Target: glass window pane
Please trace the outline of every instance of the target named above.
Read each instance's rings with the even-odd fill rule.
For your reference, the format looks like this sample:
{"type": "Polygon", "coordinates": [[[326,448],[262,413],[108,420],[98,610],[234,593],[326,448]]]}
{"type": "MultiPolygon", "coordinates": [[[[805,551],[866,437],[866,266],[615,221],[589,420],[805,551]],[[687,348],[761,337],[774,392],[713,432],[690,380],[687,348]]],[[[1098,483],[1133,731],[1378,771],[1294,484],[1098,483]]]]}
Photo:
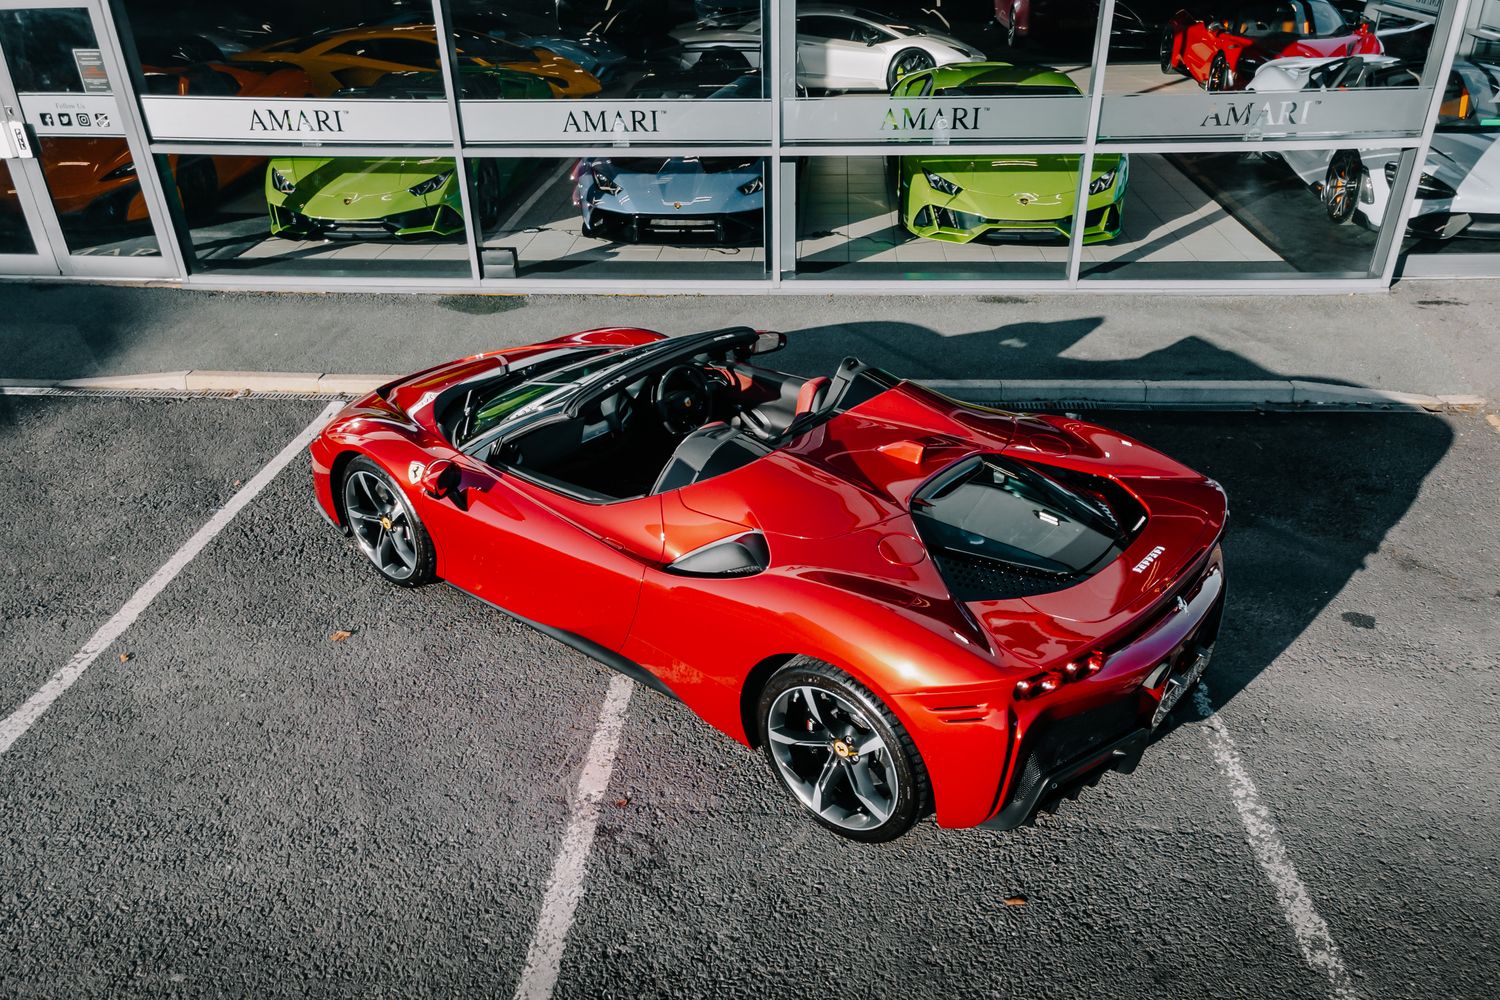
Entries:
{"type": "Polygon", "coordinates": [[[0,159],[0,254],[26,254],[35,253],[35,247],[26,222],[16,184],[6,162],[0,159]]]}
{"type": "Polygon", "coordinates": [[[1112,31],[1099,134],[1106,138],[1222,138],[1229,140],[1283,136],[1419,133],[1427,106],[1427,96],[1419,89],[1439,53],[1432,27],[1447,0],[1431,0],[1405,10],[1330,0],[1276,0],[1202,7],[1137,0],[1118,0],[1112,31]]]}
{"type": "Polygon", "coordinates": [[[72,138],[45,136],[38,138],[38,159],[70,254],[121,256],[157,256],[160,251],[152,230],[133,160],[124,138],[72,138]]]}
{"type": "Polygon", "coordinates": [[[765,162],[757,157],[673,157],[632,155],[571,160],[486,157],[469,160],[487,276],[706,279],[761,278],[765,276],[765,162]]]}
{"type": "Polygon", "coordinates": [[[76,54],[80,50],[97,54],[95,35],[87,10],[79,8],[0,11],[0,40],[14,85],[18,92],[59,93],[105,92],[110,88],[98,60],[80,61],[76,54]]]}
{"type": "Polygon", "coordinates": [[[303,156],[283,157],[158,155],[158,166],[175,180],[190,226],[193,253],[199,269],[284,275],[426,277],[469,277],[471,273],[459,189],[452,158],[303,156]]]}
{"type": "Polygon", "coordinates": [[[169,73],[184,79],[184,85],[174,91],[166,82],[146,83],[146,93],[255,98],[344,97],[394,97],[378,85],[390,73],[433,71],[438,64],[438,51],[430,4],[387,0],[317,0],[296,3],[234,1],[210,4],[184,4],[171,0],[122,0],[144,73],[169,73]],[[204,79],[202,88],[193,86],[192,76],[207,71],[225,74],[236,81],[232,93],[223,92],[229,83],[221,79],[204,79]]]}
{"type": "MultiPolygon", "coordinates": [[[[1065,278],[1069,236],[1077,192],[1078,156],[1015,153],[1002,156],[812,157],[799,162],[797,174],[797,273],[843,278],[1050,279],[1065,278]]],[[[1107,239],[1118,226],[1124,177],[1091,200],[1090,222],[1096,238],[1107,239]]]]}
{"type": "Polygon", "coordinates": [[[1234,280],[1307,276],[1357,278],[1369,277],[1379,230],[1389,204],[1389,177],[1394,176],[1402,154],[1399,150],[1351,148],[1257,153],[1243,152],[1132,154],[1128,157],[1130,194],[1121,233],[1114,241],[1084,246],[1081,274],[1085,279],[1234,280]]]}
{"type": "Polygon", "coordinates": [[[789,141],[801,143],[902,142],[958,143],[968,141],[1081,139],[1086,129],[1099,7],[1093,2],[1070,4],[1023,0],[1012,3],[950,3],[927,4],[873,3],[855,11],[802,2],[796,25],[796,96],[784,104],[784,130],[789,141]]]}

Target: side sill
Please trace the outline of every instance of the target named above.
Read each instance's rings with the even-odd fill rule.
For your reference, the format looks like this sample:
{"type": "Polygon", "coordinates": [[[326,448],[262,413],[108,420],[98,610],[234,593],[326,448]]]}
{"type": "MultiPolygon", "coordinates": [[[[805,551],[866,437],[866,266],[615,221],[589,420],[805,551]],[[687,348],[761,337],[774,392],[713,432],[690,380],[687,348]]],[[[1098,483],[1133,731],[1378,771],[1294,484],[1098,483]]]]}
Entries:
{"type": "Polygon", "coordinates": [[[676,701],[681,701],[680,697],[646,668],[614,651],[576,634],[537,622],[519,615],[493,602],[448,583],[456,590],[564,644],[638,683],[676,701]]]}

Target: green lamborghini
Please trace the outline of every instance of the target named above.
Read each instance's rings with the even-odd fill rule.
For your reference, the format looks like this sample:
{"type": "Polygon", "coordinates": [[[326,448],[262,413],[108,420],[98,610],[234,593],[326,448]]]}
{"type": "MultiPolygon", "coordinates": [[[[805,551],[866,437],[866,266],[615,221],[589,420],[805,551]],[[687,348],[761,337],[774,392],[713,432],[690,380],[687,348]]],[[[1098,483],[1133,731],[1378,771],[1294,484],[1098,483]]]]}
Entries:
{"type": "MultiPolygon", "coordinates": [[[[266,169],[265,192],[272,234],[292,237],[413,238],[454,236],[465,230],[461,197],[452,158],[283,157],[271,159],[266,169]]],[[[488,229],[499,223],[503,200],[530,165],[526,160],[485,158],[468,160],[473,186],[472,200],[482,228],[488,229]]],[[[499,68],[463,68],[460,75],[465,99],[550,98],[552,90],[540,78],[499,68]]],[[[335,97],[443,99],[445,93],[441,77],[430,71],[387,72],[371,86],[335,92],[335,97]]]]}
{"type": "MultiPolygon", "coordinates": [[[[1069,238],[1076,199],[1080,159],[1079,155],[1018,153],[998,155],[900,157],[896,165],[896,194],[904,226],[917,236],[964,244],[976,240],[1053,240],[1069,238]]],[[[930,97],[1077,96],[1082,92],[1070,78],[1052,68],[985,62],[953,64],[909,74],[892,87],[892,97],[930,97]]],[[[1115,238],[1120,233],[1129,162],[1123,154],[1100,154],[1094,158],[1082,241],[1093,244],[1115,238]]]]}

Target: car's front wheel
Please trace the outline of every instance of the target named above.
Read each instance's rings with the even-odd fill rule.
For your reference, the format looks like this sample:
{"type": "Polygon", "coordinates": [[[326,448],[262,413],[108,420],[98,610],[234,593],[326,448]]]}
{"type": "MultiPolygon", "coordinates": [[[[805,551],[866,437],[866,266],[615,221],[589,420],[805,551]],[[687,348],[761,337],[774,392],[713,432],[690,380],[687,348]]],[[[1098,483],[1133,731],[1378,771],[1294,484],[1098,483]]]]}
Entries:
{"type": "Polygon", "coordinates": [[[934,68],[935,61],[932,55],[923,49],[911,48],[900,51],[892,60],[887,71],[886,85],[887,91],[898,82],[911,74],[934,68]]]}
{"type": "Polygon", "coordinates": [[[1221,54],[1216,54],[1211,64],[1205,84],[1206,88],[1209,92],[1225,92],[1233,90],[1235,85],[1235,73],[1229,66],[1226,58],[1221,54]]]}
{"type": "Polygon", "coordinates": [[[366,457],[359,456],[351,460],[345,472],[341,493],[344,517],[359,548],[384,578],[397,585],[413,587],[435,580],[435,551],[429,535],[400,489],[382,468],[366,457]]]}
{"type": "Polygon", "coordinates": [[[1325,177],[1322,197],[1329,222],[1338,225],[1343,225],[1353,220],[1358,206],[1358,194],[1363,175],[1363,165],[1357,153],[1350,150],[1342,150],[1335,153],[1330,162],[1325,177]]]}
{"type": "Polygon", "coordinates": [[[1165,74],[1173,74],[1181,71],[1176,59],[1176,45],[1177,33],[1169,24],[1163,30],[1160,42],[1160,50],[1159,55],[1161,71],[1165,74]]]}
{"type": "Polygon", "coordinates": [[[904,834],[925,812],[931,797],[927,773],[910,735],[879,698],[844,672],[822,661],[799,655],[771,676],[759,699],[757,714],[760,743],[778,780],[819,823],[846,838],[867,842],[885,842],[904,834]]]}

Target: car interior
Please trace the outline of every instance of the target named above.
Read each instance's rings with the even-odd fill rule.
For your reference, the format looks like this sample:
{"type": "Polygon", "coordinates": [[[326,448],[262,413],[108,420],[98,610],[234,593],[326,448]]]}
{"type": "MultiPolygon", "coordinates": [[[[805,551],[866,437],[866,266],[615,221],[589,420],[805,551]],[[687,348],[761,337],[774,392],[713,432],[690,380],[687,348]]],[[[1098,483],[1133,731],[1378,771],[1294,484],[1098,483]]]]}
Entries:
{"type": "Polygon", "coordinates": [[[896,384],[894,378],[847,357],[833,376],[802,377],[758,366],[732,355],[674,356],[569,412],[565,405],[552,418],[525,425],[515,435],[502,434],[488,452],[489,464],[521,473],[559,491],[590,501],[625,499],[670,491],[737,469],[761,457],[829,417],[896,384]]]}

